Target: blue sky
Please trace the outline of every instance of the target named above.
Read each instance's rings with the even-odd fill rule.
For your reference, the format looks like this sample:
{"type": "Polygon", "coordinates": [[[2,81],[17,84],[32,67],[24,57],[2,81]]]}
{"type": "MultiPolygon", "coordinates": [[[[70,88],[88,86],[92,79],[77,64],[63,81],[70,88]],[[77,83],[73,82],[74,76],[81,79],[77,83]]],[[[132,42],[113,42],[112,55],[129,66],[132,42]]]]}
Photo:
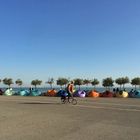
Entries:
{"type": "Polygon", "coordinates": [[[46,82],[50,76],[56,79],[59,77],[83,78],[87,78],[91,79],[95,77],[101,81],[110,75],[113,79],[124,76],[128,76],[130,79],[140,75],[140,67],[139,63],[140,57],[140,0],[23,0],[0,0],[0,48],[1,52],[0,59],[0,79],[7,77],[13,78],[14,81],[19,78],[22,79],[25,85],[29,85],[32,80],[37,78],[46,82]]]}

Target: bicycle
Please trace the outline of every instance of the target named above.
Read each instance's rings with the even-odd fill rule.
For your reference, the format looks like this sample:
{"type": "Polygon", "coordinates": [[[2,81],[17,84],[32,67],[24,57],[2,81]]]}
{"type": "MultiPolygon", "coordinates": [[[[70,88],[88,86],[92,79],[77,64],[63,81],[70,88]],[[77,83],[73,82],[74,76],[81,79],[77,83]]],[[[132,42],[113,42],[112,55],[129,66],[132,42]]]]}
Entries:
{"type": "Polygon", "coordinates": [[[65,104],[69,103],[73,103],[71,104],[76,105],[77,104],[77,100],[75,98],[71,97],[67,98],[69,97],[64,97],[63,99],[61,96],[61,103],[65,104]]]}

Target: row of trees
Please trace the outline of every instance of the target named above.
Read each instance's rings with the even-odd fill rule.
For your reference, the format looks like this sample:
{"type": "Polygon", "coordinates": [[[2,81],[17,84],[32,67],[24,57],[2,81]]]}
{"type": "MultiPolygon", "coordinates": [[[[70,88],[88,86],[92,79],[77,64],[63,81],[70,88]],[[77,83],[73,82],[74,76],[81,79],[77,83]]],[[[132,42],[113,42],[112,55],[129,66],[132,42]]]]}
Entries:
{"type": "MultiPolygon", "coordinates": [[[[120,90],[123,86],[124,89],[125,84],[130,83],[134,86],[135,86],[135,90],[138,85],[140,88],[140,77],[136,77],[131,80],[131,83],[128,77],[124,77],[118,78],[115,80],[114,80],[110,77],[103,79],[102,84],[102,86],[106,87],[106,89],[109,89],[114,86],[114,82],[120,86],[120,90]]],[[[96,84],[97,86],[100,82],[99,83],[98,79],[88,80],[90,79],[84,79],[76,78],[78,79],[74,79],[74,83],[76,87],[77,85],[79,88],[79,90],[81,85],[85,85],[88,86],[90,84],[95,87],[94,88],[95,90],[96,84]]],[[[63,86],[67,87],[65,86],[69,83],[69,79],[65,78],[59,78],[56,80],[56,84],[60,86],[61,86],[61,89],[63,86]]],[[[3,84],[8,85],[10,89],[11,84],[14,84],[13,80],[10,78],[6,78],[2,80],[0,80],[0,82],[3,82],[3,84]]],[[[42,83],[42,81],[37,79],[31,81],[31,85],[35,86],[35,89],[37,85],[41,85],[42,83]]],[[[55,79],[51,78],[46,82],[45,83],[50,85],[50,86],[52,90],[52,85],[54,84],[54,80],[55,79]]],[[[22,86],[23,84],[23,83],[21,79],[17,79],[15,82],[18,86],[22,86]]]]}

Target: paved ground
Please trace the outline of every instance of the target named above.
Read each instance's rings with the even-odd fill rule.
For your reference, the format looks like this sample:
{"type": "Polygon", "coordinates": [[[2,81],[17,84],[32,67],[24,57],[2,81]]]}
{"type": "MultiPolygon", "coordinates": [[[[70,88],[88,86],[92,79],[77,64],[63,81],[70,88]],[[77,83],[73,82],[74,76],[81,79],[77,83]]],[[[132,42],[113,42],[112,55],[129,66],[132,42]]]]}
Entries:
{"type": "Polygon", "coordinates": [[[83,99],[77,98],[79,104],[74,106],[72,105],[65,105],[60,103],[59,98],[51,97],[23,97],[9,96],[11,97],[4,96],[0,96],[0,140],[140,140],[140,99],[133,99],[129,98],[125,99],[115,98],[99,98],[95,99],[89,98],[85,98],[83,99]]]}

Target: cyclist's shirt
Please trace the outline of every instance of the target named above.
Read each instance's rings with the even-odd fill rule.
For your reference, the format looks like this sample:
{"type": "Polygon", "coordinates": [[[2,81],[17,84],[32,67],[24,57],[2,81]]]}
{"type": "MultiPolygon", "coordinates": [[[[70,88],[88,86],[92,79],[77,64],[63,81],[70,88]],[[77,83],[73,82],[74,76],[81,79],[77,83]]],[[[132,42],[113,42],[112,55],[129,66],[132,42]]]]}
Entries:
{"type": "Polygon", "coordinates": [[[73,84],[68,84],[67,89],[68,94],[69,93],[73,93],[73,84]]]}

